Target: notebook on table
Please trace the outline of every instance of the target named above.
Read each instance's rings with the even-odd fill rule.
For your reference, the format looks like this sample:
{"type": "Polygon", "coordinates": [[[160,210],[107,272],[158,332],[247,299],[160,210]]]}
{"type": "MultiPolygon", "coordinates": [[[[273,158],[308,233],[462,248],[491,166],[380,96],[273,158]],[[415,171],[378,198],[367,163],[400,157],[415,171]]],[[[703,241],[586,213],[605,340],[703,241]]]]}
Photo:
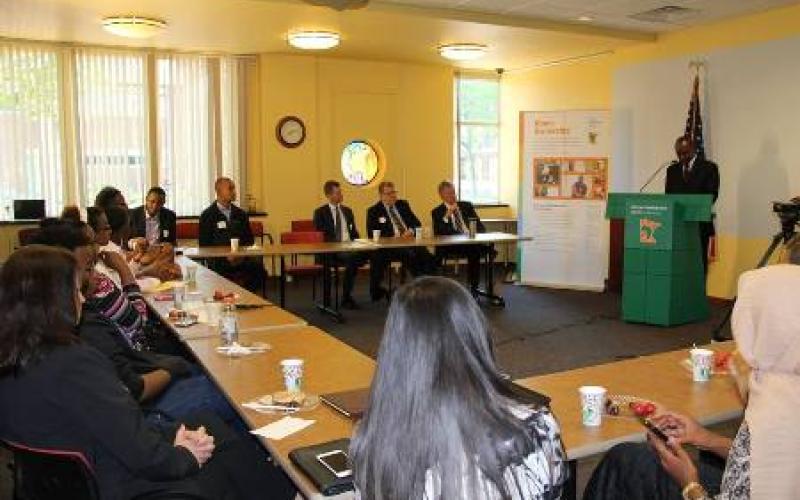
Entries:
{"type": "Polygon", "coordinates": [[[335,410],[341,413],[352,420],[358,420],[363,416],[368,404],[369,392],[369,388],[363,388],[354,390],[325,394],[320,395],[321,401],[335,410]]]}
{"type": "MultiPolygon", "coordinates": [[[[360,389],[326,394],[320,396],[322,402],[351,419],[356,420],[360,419],[363,415],[368,405],[369,392],[369,388],[360,389]]],[[[506,383],[511,392],[520,402],[538,407],[549,406],[551,399],[547,396],[531,389],[526,388],[509,380],[506,383]]]]}
{"type": "Polygon", "coordinates": [[[347,454],[350,443],[350,439],[344,438],[328,442],[296,449],[289,453],[289,459],[309,477],[323,496],[333,496],[354,489],[352,475],[345,477],[338,477],[321,463],[317,456],[322,454],[339,450],[347,454]]]}

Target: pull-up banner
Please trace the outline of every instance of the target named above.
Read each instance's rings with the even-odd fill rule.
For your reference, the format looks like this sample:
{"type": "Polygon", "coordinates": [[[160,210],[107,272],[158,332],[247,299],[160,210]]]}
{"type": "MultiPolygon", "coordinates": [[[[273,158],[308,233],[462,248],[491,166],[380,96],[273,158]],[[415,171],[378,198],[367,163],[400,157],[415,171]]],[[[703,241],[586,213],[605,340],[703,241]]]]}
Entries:
{"type": "Polygon", "coordinates": [[[521,280],[523,284],[602,291],[607,277],[608,227],[604,215],[608,184],[609,155],[611,142],[609,121],[610,113],[606,110],[570,110],[550,112],[520,112],[521,167],[522,177],[520,198],[520,233],[533,236],[533,241],[521,247],[521,280]]]}

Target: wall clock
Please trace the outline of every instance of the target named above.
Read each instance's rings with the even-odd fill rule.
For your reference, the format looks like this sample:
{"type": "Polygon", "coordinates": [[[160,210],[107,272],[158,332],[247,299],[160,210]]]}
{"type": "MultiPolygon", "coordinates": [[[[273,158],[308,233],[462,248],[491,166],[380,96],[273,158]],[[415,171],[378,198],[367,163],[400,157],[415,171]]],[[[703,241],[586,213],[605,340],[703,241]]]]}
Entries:
{"type": "Polygon", "coordinates": [[[278,140],[284,147],[291,148],[295,148],[299,146],[304,142],[306,134],[305,126],[303,122],[300,118],[293,116],[286,116],[279,121],[276,127],[276,136],[278,140]]]}

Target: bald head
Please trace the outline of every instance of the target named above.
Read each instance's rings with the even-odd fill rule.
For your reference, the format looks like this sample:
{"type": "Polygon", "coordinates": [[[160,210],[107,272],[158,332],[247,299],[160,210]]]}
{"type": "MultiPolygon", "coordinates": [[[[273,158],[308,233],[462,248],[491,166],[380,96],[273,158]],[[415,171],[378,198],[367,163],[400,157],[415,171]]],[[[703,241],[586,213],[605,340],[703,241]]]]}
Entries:
{"type": "Polygon", "coordinates": [[[691,160],[695,156],[696,152],[695,146],[691,138],[686,136],[680,136],[675,143],[675,150],[678,161],[683,165],[688,165],[691,160]]]}
{"type": "Polygon", "coordinates": [[[217,202],[226,207],[236,200],[236,187],[234,182],[229,178],[225,177],[221,177],[216,180],[214,187],[215,187],[216,198],[217,202]]]}

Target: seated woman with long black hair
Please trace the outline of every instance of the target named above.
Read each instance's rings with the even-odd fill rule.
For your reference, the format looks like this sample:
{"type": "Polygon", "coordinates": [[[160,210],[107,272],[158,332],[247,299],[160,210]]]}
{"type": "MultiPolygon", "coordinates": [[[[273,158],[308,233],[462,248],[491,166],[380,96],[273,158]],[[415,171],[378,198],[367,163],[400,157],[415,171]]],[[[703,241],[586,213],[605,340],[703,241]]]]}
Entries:
{"type": "Polygon", "coordinates": [[[0,272],[0,434],[0,438],[34,448],[67,450],[81,453],[90,461],[102,498],[112,500],[133,498],[144,493],[157,493],[149,498],[253,499],[267,498],[275,491],[274,472],[252,442],[242,441],[213,415],[191,417],[169,429],[155,430],[144,421],[139,407],[117,378],[112,362],[74,335],[82,310],[81,271],[75,256],[63,249],[32,245],[13,253],[0,272]]]}
{"type": "Polygon", "coordinates": [[[354,436],[351,451],[356,488],[361,498],[378,500],[441,499],[559,499],[569,473],[557,423],[547,408],[526,406],[515,399],[497,368],[485,318],[470,294],[456,282],[444,278],[428,277],[418,279],[398,291],[392,301],[378,357],[378,365],[371,389],[369,407],[354,436]]]}

